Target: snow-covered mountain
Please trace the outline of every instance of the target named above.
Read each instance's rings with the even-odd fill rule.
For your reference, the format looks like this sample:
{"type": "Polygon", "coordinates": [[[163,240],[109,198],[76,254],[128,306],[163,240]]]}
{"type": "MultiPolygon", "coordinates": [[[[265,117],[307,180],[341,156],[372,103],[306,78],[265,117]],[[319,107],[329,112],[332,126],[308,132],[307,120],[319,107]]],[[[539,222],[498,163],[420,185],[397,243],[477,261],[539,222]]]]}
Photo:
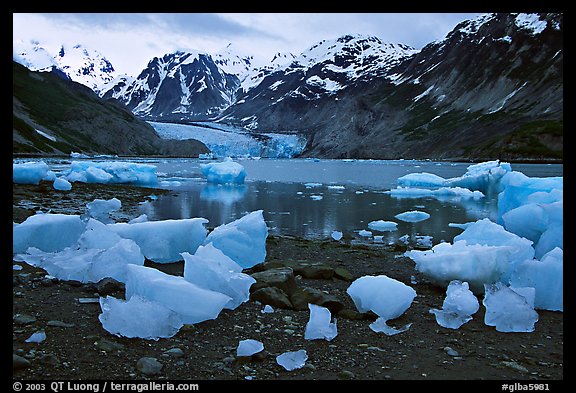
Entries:
{"type": "MultiPolygon", "coordinates": [[[[177,51],[160,57],[156,57],[152,59],[138,77],[131,81],[127,79],[120,80],[118,85],[109,85],[109,90],[103,92],[102,98],[114,98],[125,104],[136,115],[147,120],[168,120],[172,121],[187,120],[204,120],[217,115],[225,108],[231,105],[235,100],[236,94],[240,81],[237,76],[225,72],[222,67],[218,66],[210,54],[196,51],[192,52],[177,51]]],[[[231,63],[224,64],[221,56],[219,61],[225,66],[238,66],[231,63]]]]}
{"type": "Polygon", "coordinates": [[[62,45],[57,48],[51,48],[37,41],[33,41],[13,40],[13,59],[19,63],[34,71],[50,71],[54,67],[62,72],[73,81],[80,83],[89,87],[96,92],[100,92],[104,85],[109,83],[119,75],[110,62],[100,53],[93,49],[87,48],[80,44],[77,44],[72,46],[62,45]]]}
{"type": "Polygon", "coordinates": [[[254,85],[239,96],[235,104],[226,110],[220,120],[230,121],[252,129],[258,128],[259,122],[258,112],[266,111],[266,117],[275,112],[285,113],[290,108],[314,105],[316,101],[331,96],[361,81],[366,81],[386,75],[388,70],[416,54],[418,50],[402,44],[384,43],[377,37],[362,35],[346,35],[333,40],[323,40],[305,50],[300,55],[287,59],[278,65],[270,67],[254,85]]]}

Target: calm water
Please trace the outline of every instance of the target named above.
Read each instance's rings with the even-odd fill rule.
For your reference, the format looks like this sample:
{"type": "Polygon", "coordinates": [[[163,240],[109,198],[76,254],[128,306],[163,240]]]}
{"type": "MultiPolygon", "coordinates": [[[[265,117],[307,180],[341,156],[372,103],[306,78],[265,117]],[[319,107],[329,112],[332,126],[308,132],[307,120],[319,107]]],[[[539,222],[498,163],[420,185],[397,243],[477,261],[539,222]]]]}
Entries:
{"type": "MultiPolygon", "coordinates": [[[[454,236],[461,233],[460,229],[449,227],[448,223],[463,223],[487,217],[496,220],[496,194],[479,200],[460,198],[396,198],[384,192],[397,186],[396,180],[405,174],[417,172],[430,172],[446,178],[461,176],[471,163],[443,163],[427,161],[319,160],[240,160],[247,173],[245,185],[229,186],[208,184],[201,173],[200,165],[203,161],[191,159],[166,160],[146,161],[156,165],[161,187],[175,190],[170,195],[160,196],[155,200],[142,204],[141,209],[152,220],[204,217],[210,221],[209,226],[214,227],[234,220],[253,210],[262,210],[271,234],[293,235],[309,238],[329,238],[333,231],[337,230],[362,241],[373,242],[373,238],[359,236],[359,230],[368,230],[368,223],[377,220],[393,221],[398,223],[398,230],[391,232],[372,231],[374,236],[382,236],[385,243],[391,242],[406,234],[432,236],[434,245],[442,240],[451,241],[454,236]],[[394,215],[411,210],[419,210],[429,213],[431,218],[416,224],[397,220],[394,215]]],[[[534,177],[563,176],[563,166],[546,164],[514,164],[512,169],[534,177]]]]}
{"type": "MultiPolygon", "coordinates": [[[[321,239],[329,238],[335,229],[363,242],[373,243],[375,238],[359,236],[359,230],[369,230],[368,223],[377,220],[393,221],[398,223],[397,231],[387,232],[372,231],[374,236],[381,236],[384,243],[392,242],[406,234],[432,236],[434,245],[441,241],[450,241],[462,230],[450,227],[448,223],[463,223],[487,217],[495,221],[497,207],[495,194],[478,200],[462,198],[395,198],[384,192],[396,187],[397,178],[409,173],[429,172],[446,178],[462,176],[471,163],[457,163],[407,160],[386,161],[370,160],[327,160],[281,159],[239,160],[247,172],[245,185],[228,186],[208,184],[201,172],[200,164],[206,162],[196,159],[139,159],[134,161],[156,165],[160,188],[174,190],[168,195],[160,195],[151,201],[142,203],[140,209],[151,220],[175,219],[201,217],[208,219],[210,228],[230,222],[254,210],[262,210],[271,234],[321,239]],[[413,223],[397,220],[394,215],[411,210],[419,210],[429,213],[431,217],[424,221],[413,223]]],[[[563,164],[513,164],[512,169],[533,177],[563,176],[563,164]]],[[[56,173],[64,171],[69,167],[70,160],[46,161],[56,173]]]]}

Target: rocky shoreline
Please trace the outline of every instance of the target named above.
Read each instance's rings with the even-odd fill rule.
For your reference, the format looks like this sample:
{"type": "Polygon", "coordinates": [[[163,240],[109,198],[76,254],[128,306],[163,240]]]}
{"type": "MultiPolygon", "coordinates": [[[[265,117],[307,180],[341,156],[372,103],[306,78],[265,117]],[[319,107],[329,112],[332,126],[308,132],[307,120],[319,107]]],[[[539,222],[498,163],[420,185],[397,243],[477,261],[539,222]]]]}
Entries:
{"type": "MultiPolygon", "coordinates": [[[[13,283],[13,378],[20,380],[268,380],[492,380],[544,382],[563,380],[563,312],[538,311],[539,317],[533,333],[501,333],[484,324],[484,306],[473,316],[473,320],[456,330],[440,327],[429,312],[429,308],[441,308],[446,289],[434,286],[414,269],[414,262],[404,256],[402,247],[361,245],[329,239],[315,241],[284,236],[268,236],[266,263],[245,271],[258,280],[251,289],[251,299],[234,310],[224,310],[217,319],[183,327],[175,336],[158,341],[117,337],[104,330],[98,319],[100,312],[98,297],[108,295],[123,298],[124,285],[107,279],[95,284],[85,284],[46,277],[46,271],[14,261],[13,283]],[[398,327],[413,323],[408,331],[392,336],[373,332],[368,326],[375,318],[375,314],[358,312],[346,291],[352,280],[361,276],[384,274],[413,287],[418,294],[409,310],[389,324],[398,327]],[[338,334],[333,340],[304,340],[304,332],[309,316],[307,303],[320,304],[330,309],[337,322],[338,334]],[[308,359],[304,367],[293,371],[287,371],[277,364],[275,358],[282,353],[302,349],[307,351],[308,359]],[[237,357],[236,352],[239,340],[254,339],[264,343],[264,351],[249,357],[237,357]],[[44,332],[47,338],[40,342],[26,342],[35,332],[44,332]],[[271,304],[274,312],[263,313],[264,304],[271,304]]],[[[71,191],[63,192],[52,189],[49,184],[13,186],[13,222],[21,222],[37,210],[74,214],[82,213],[86,203],[98,198],[107,199],[116,197],[123,202],[116,219],[125,220],[138,216],[138,205],[151,194],[151,190],[125,186],[105,186],[76,183],[71,191]]],[[[160,264],[145,263],[172,274],[182,274],[183,263],[160,264]]]]}

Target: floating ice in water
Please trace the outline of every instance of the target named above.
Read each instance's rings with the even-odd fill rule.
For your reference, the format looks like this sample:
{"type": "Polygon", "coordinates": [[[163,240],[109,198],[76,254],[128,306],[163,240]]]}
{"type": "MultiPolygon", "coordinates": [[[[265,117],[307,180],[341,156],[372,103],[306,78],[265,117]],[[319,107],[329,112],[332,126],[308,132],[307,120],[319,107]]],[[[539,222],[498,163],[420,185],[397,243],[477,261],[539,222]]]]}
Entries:
{"type": "Polygon", "coordinates": [[[218,226],[206,237],[203,243],[204,245],[211,243],[243,268],[249,268],[264,262],[266,255],[266,239],[268,235],[268,229],[265,223],[262,210],[257,210],[245,215],[239,219],[229,223],[218,226]]]}
{"type": "Polygon", "coordinates": [[[313,304],[308,304],[310,312],[309,319],[306,326],[304,339],[308,340],[323,339],[330,341],[337,336],[337,326],[336,321],[331,322],[332,317],[329,309],[313,304]]]}
{"type": "Polygon", "coordinates": [[[393,231],[397,230],[397,223],[391,221],[377,220],[378,221],[373,221],[368,224],[369,229],[385,232],[383,231],[393,231]]]}
{"type": "Polygon", "coordinates": [[[440,187],[444,186],[446,181],[444,178],[434,174],[424,172],[422,173],[411,173],[403,176],[397,179],[397,185],[405,187],[440,187]]]}
{"type": "Polygon", "coordinates": [[[101,162],[85,161],[73,161],[66,175],[66,179],[71,182],[100,183],[129,183],[145,185],[157,184],[156,165],[126,162],[105,161],[101,162]]]}
{"type": "Polygon", "coordinates": [[[476,244],[492,246],[503,246],[510,247],[510,253],[507,266],[499,280],[507,284],[512,271],[517,264],[527,259],[533,259],[535,252],[531,241],[506,230],[504,227],[493,222],[489,219],[485,218],[469,224],[462,233],[454,237],[454,242],[465,240],[468,245],[476,244]]]}
{"type": "Polygon", "coordinates": [[[464,324],[472,319],[472,315],[478,311],[479,307],[479,303],[477,298],[469,289],[468,283],[454,280],[449,283],[443,305],[441,310],[437,309],[429,309],[430,313],[434,314],[438,324],[446,328],[457,329],[464,324]]]}
{"type": "Polygon", "coordinates": [[[500,191],[500,182],[505,174],[511,171],[511,167],[509,163],[502,163],[498,160],[495,160],[471,165],[467,167],[466,173],[459,177],[445,179],[437,175],[429,173],[412,173],[398,178],[397,182],[399,186],[410,187],[427,187],[431,188],[440,187],[445,187],[448,189],[456,187],[463,188],[474,191],[489,191],[493,190],[500,191]]]}
{"type": "Polygon", "coordinates": [[[429,214],[425,212],[415,210],[413,211],[409,211],[405,212],[395,215],[395,218],[407,222],[418,222],[426,220],[430,218],[430,214],[429,214]]]}
{"type": "Polygon", "coordinates": [[[264,346],[262,342],[252,339],[247,339],[245,340],[241,340],[238,345],[236,355],[238,357],[248,357],[260,352],[264,350],[264,346]]]}
{"type": "Polygon", "coordinates": [[[204,225],[209,221],[203,218],[190,218],[188,219],[153,221],[140,222],[131,224],[125,223],[108,224],[108,227],[122,237],[134,240],[140,247],[145,257],[157,263],[167,263],[176,262],[182,260],[181,253],[184,252],[194,253],[206,238],[207,230],[204,225]]]}
{"type": "Polygon", "coordinates": [[[468,244],[466,240],[460,240],[453,243],[440,243],[425,251],[413,250],[405,252],[404,255],[411,258],[416,264],[416,269],[440,285],[447,286],[450,281],[457,280],[468,282],[471,289],[476,293],[482,292],[484,283],[493,283],[499,280],[509,267],[509,259],[514,250],[512,246],[494,246],[479,244],[468,244]]]}
{"type": "Polygon", "coordinates": [[[108,200],[96,199],[93,201],[86,204],[86,211],[89,216],[93,218],[106,224],[115,222],[109,217],[110,213],[114,211],[118,211],[121,207],[121,201],[116,198],[112,198],[108,200]]]}
{"type": "Polygon", "coordinates": [[[415,238],[417,246],[425,248],[432,248],[433,245],[432,242],[433,237],[428,235],[416,235],[415,238]]]}
{"type": "Polygon", "coordinates": [[[310,195],[310,198],[313,200],[322,200],[323,198],[323,196],[321,195],[310,195]]]}
{"type": "Polygon", "coordinates": [[[436,189],[417,188],[405,187],[398,187],[385,192],[396,198],[411,198],[432,197],[440,199],[468,198],[477,199],[483,198],[484,194],[480,191],[476,190],[473,191],[466,188],[458,187],[443,187],[436,189]]]}
{"type": "MultiPolygon", "coordinates": [[[[372,328],[376,331],[395,334],[396,329],[388,327],[385,322],[396,318],[403,314],[411,305],[416,293],[414,289],[397,280],[391,278],[385,275],[380,275],[376,276],[364,276],[357,279],[348,287],[347,292],[352,299],[359,312],[363,312],[372,311],[382,318],[372,328]]],[[[409,326],[405,327],[401,331],[407,330],[409,326]]]]}
{"type": "Polygon", "coordinates": [[[528,259],[523,262],[518,264],[510,279],[511,285],[515,287],[533,287],[535,290],[534,308],[538,309],[556,311],[563,311],[563,250],[559,248],[555,248],[546,254],[540,260],[534,259],[528,259]]]}
{"type": "Polygon", "coordinates": [[[34,333],[29,337],[29,338],[25,340],[25,342],[32,343],[39,343],[45,340],[46,338],[46,333],[43,331],[39,331],[34,333]]]}
{"type": "Polygon", "coordinates": [[[13,163],[13,183],[24,184],[39,184],[43,180],[55,180],[55,174],[51,171],[49,169],[48,165],[43,161],[34,162],[33,160],[29,162],[19,163],[13,163]]]}
{"type": "Polygon", "coordinates": [[[274,311],[273,307],[269,305],[265,305],[263,309],[262,308],[261,313],[273,313],[274,311]]]}
{"type": "Polygon", "coordinates": [[[358,232],[359,235],[363,237],[368,237],[372,236],[372,232],[370,231],[369,231],[363,229],[358,232]]]}
{"type": "Polygon", "coordinates": [[[45,214],[41,213],[29,217],[23,222],[13,227],[13,253],[20,253],[25,252],[30,247],[34,247],[47,252],[56,252],[75,244],[85,229],[86,225],[78,215],[54,214],[45,214]]]}
{"type": "Polygon", "coordinates": [[[331,234],[331,236],[334,240],[338,241],[342,239],[343,235],[344,234],[340,231],[334,230],[331,234]]]}
{"type": "Polygon", "coordinates": [[[57,190],[63,191],[67,191],[71,189],[72,187],[71,183],[66,180],[66,179],[62,177],[59,177],[54,180],[53,184],[53,188],[57,190]]]}
{"type": "Polygon", "coordinates": [[[241,272],[243,268],[228,257],[221,251],[209,243],[208,245],[199,247],[194,255],[185,252],[181,254],[184,259],[184,278],[189,281],[201,287],[228,295],[231,299],[225,306],[226,309],[235,309],[241,304],[249,300],[250,293],[249,289],[256,280],[250,276],[241,272]]]}
{"type": "Polygon", "coordinates": [[[104,329],[114,335],[132,338],[139,338],[157,340],[160,338],[168,338],[174,336],[183,325],[181,318],[177,313],[157,302],[148,300],[138,295],[133,295],[126,301],[109,296],[105,297],[101,297],[99,301],[102,312],[98,317],[104,329]]]}
{"type": "Polygon", "coordinates": [[[130,299],[134,295],[139,295],[149,300],[157,302],[178,313],[185,324],[193,324],[216,318],[231,298],[225,294],[201,288],[179,276],[170,275],[153,268],[143,266],[127,265],[126,270],[127,274],[126,285],[126,299],[130,299]]]}
{"type": "Polygon", "coordinates": [[[275,358],[277,363],[278,364],[288,371],[292,371],[304,367],[305,363],[308,358],[306,350],[302,349],[297,351],[291,351],[285,352],[275,358]]]}
{"type": "Polygon", "coordinates": [[[534,326],[538,319],[538,314],[525,298],[501,282],[496,282],[498,283],[485,285],[485,293],[483,303],[486,309],[485,318],[485,324],[491,326],[495,326],[496,330],[502,332],[530,332],[534,331],[534,326]]]}
{"type": "Polygon", "coordinates": [[[221,162],[214,163],[200,164],[201,171],[209,183],[228,184],[226,183],[237,184],[241,184],[245,182],[246,172],[244,167],[240,164],[233,161],[229,156],[221,162]]]}
{"type": "Polygon", "coordinates": [[[324,184],[321,183],[311,182],[307,183],[304,183],[304,186],[307,188],[320,187],[324,184]]]}

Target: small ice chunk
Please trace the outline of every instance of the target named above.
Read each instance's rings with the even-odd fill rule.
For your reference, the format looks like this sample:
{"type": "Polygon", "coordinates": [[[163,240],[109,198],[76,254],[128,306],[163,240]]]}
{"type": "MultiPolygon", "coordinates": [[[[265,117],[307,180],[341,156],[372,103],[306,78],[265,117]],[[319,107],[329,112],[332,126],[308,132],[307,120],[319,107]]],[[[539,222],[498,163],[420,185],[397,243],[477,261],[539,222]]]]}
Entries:
{"type": "Polygon", "coordinates": [[[384,333],[389,336],[395,335],[407,331],[411,327],[412,323],[409,323],[399,329],[389,326],[386,319],[382,317],[378,317],[374,322],[369,325],[370,329],[377,333],[384,333]]]}
{"type": "Polygon", "coordinates": [[[363,237],[368,237],[372,236],[372,232],[370,231],[369,231],[363,229],[358,232],[359,235],[363,237]]]}
{"type": "Polygon", "coordinates": [[[417,296],[415,290],[401,282],[384,275],[376,276],[364,276],[357,279],[348,287],[347,292],[360,312],[372,311],[382,318],[386,321],[396,318],[403,314],[410,306],[413,300],[417,296]]]}
{"type": "Polygon", "coordinates": [[[479,303],[477,298],[469,289],[468,283],[457,280],[452,280],[448,286],[442,309],[429,309],[430,313],[434,314],[436,318],[436,322],[443,327],[453,329],[457,329],[464,324],[472,319],[472,315],[478,311],[479,307],[479,303]]]}
{"type": "Polygon", "coordinates": [[[236,353],[237,357],[248,357],[260,352],[264,350],[264,346],[262,342],[252,339],[247,339],[239,341],[236,353]]]}
{"type": "Polygon", "coordinates": [[[46,333],[43,331],[39,331],[34,333],[29,337],[29,338],[25,340],[25,342],[32,343],[39,343],[45,340],[46,338],[46,333]]]}
{"type": "Polygon", "coordinates": [[[395,215],[395,219],[396,218],[402,221],[409,222],[418,222],[426,220],[430,218],[430,214],[421,211],[415,210],[413,211],[409,211],[405,212],[395,215]]]}
{"type": "Polygon", "coordinates": [[[93,218],[106,224],[115,222],[109,217],[110,213],[114,211],[118,211],[121,207],[121,201],[116,198],[112,198],[108,200],[96,199],[86,204],[86,211],[89,216],[93,218]]]}
{"type": "Polygon", "coordinates": [[[310,312],[309,320],[306,326],[304,339],[308,340],[323,339],[330,341],[337,336],[337,326],[336,321],[331,322],[331,315],[330,310],[324,307],[313,304],[308,304],[310,312]]]}
{"type": "Polygon", "coordinates": [[[213,243],[214,247],[219,249],[243,268],[250,268],[265,261],[266,253],[266,239],[268,235],[268,229],[264,219],[262,210],[256,210],[232,222],[218,226],[205,238],[203,244],[213,243]]]}
{"type": "Polygon", "coordinates": [[[145,214],[141,214],[141,215],[135,218],[130,220],[128,223],[131,224],[145,222],[149,221],[148,220],[148,216],[145,214]]]}
{"type": "Polygon", "coordinates": [[[102,312],[98,317],[104,329],[114,335],[132,338],[139,338],[157,340],[160,338],[168,338],[174,336],[183,325],[182,321],[179,315],[174,311],[157,302],[148,300],[138,295],[134,295],[126,301],[109,296],[105,297],[101,297],[99,301],[102,312]]]}
{"type": "Polygon", "coordinates": [[[262,308],[261,313],[265,314],[266,313],[273,313],[274,311],[273,307],[267,304],[268,305],[265,305],[263,309],[262,308]]]}
{"type": "Polygon", "coordinates": [[[331,236],[334,240],[338,241],[342,239],[343,235],[344,234],[340,231],[334,230],[331,234],[331,236]]]}
{"type": "Polygon", "coordinates": [[[368,227],[373,230],[381,231],[382,232],[389,231],[393,231],[397,230],[397,223],[391,221],[377,220],[378,221],[373,221],[368,224],[368,227]]]}
{"type": "Polygon", "coordinates": [[[240,164],[233,161],[229,156],[221,162],[204,164],[200,164],[201,171],[209,183],[226,184],[243,184],[245,180],[246,174],[245,168],[240,164]]]}
{"type": "Polygon", "coordinates": [[[310,195],[310,198],[313,200],[322,200],[323,198],[323,196],[321,195],[310,195]]]}
{"type": "Polygon", "coordinates": [[[53,184],[53,188],[57,190],[63,191],[67,191],[71,189],[72,187],[71,183],[66,180],[66,179],[62,177],[59,177],[54,180],[53,184]]]}
{"type": "Polygon", "coordinates": [[[308,358],[306,350],[302,349],[301,350],[284,352],[276,357],[276,362],[286,370],[291,371],[304,367],[305,363],[308,358]]]}
{"type": "Polygon", "coordinates": [[[483,303],[486,309],[485,318],[485,324],[491,326],[495,326],[497,331],[502,332],[530,332],[534,331],[534,326],[538,319],[538,314],[525,298],[501,282],[494,283],[485,285],[485,293],[483,303]]]}

